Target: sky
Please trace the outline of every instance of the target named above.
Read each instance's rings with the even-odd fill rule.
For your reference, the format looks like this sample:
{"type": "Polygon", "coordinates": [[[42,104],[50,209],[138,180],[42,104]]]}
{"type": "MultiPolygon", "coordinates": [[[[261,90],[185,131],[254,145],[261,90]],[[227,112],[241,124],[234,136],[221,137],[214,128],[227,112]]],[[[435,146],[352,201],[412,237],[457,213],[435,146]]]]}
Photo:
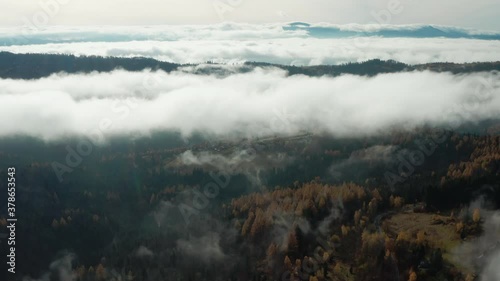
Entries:
{"type": "Polygon", "coordinates": [[[211,24],[225,21],[255,23],[302,21],[312,23],[325,22],[339,24],[353,23],[422,24],[431,24],[455,26],[495,31],[500,31],[500,18],[498,14],[500,7],[500,0],[418,0],[352,0],[348,1],[342,0],[144,0],[140,1],[124,0],[30,0],[23,1],[9,0],[0,0],[0,27],[22,26],[29,22],[42,22],[48,25],[146,25],[169,24],[211,24]]]}

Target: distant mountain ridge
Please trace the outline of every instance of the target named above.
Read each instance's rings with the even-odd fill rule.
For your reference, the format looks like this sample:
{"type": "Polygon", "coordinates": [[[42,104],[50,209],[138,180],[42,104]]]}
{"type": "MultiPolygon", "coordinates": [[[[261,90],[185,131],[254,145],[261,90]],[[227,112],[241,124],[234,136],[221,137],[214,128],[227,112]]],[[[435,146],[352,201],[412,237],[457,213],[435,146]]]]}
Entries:
{"type": "Polygon", "coordinates": [[[213,75],[224,76],[236,73],[243,73],[251,71],[257,67],[268,68],[272,67],[285,70],[291,75],[324,76],[335,76],[346,74],[369,76],[385,73],[390,73],[427,70],[437,72],[465,73],[487,71],[500,71],[500,62],[486,62],[461,64],[449,63],[432,63],[416,65],[409,65],[391,60],[386,61],[375,59],[358,63],[351,63],[336,65],[296,66],[273,64],[262,62],[247,62],[243,64],[233,65],[210,63],[194,65],[186,65],[159,61],[154,59],[141,57],[132,58],[114,57],[84,56],[45,54],[17,54],[6,52],[0,52],[0,78],[21,79],[36,79],[46,77],[58,73],[69,73],[67,74],[98,72],[108,72],[120,69],[128,71],[161,70],[168,72],[177,70],[200,75],[213,75]]]}
{"type": "Polygon", "coordinates": [[[394,25],[372,24],[313,24],[302,22],[290,22],[292,23],[261,24],[222,23],[210,25],[190,26],[134,26],[122,28],[110,27],[49,27],[45,28],[27,27],[12,29],[5,28],[0,30],[0,46],[29,45],[92,42],[164,41],[199,40],[255,39],[268,39],[302,37],[320,38],[327,39],[358,37],[371,37],[375,36],[389,38],[447,38],[454,39],[458,38],[488,40],[500,40],[500,32],[492,32],[471,30],[457,27],[430,25],[394,25]]]}
{"type": "Polygon", "coordinates": [[[295,22],[283,27],[286,30],[305,30],[311,37],[322,38],[340,38],[366,36],[376,36],[390,38],[402,37],[403,38],[461,38],[470,39],[493,40],[500,40],[500,33],[490,33],[472,32],[467,30],[454,27],[444,27],[429,25],[405,25],[401,26],[387,25],[372,25],[373,29],[366,28],[370,25],[351,25],[343,26],[339,25],[325,26],[312,25],[302,22],[295,22]]]}

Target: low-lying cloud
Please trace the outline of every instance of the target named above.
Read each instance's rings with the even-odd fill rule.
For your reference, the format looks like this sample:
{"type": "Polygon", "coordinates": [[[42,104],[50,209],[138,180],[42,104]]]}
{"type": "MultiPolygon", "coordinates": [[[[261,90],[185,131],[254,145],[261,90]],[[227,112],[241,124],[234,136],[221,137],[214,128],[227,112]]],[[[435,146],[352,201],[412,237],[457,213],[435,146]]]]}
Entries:
{"type": "Polygon", "coordinates": [[[230,63],[246,61],[254,61],[292,65],[337,64],[351,62],[360,62],[376,58],[386,60],[392,59],[410,64],[417,64],[433,62],[451,62],[460,63],[475,62],[500,61],[500,41],[466,39],[427,38],[423,39],[413,38],[392,38],[370,37],[324,39],[301,37],[258,39],[252,38],[243,40],[203,40],[159,41],[155,40],[122,42],[89,42],[67,43],[15,46],[1,46],[0,50],[16,53],[40,53],[131,57],[142,56],[175,63],[201,63],[209,61],[224,63],[230,63]]]}
{"type": "Polygon", "coordinates": [[[198,132],[221,136],[233,135],[250,137],[300,133],[304,131],[326,133],[336,136],[355,136],[375,134],[391,129],[411,129],[424,125],[454,125],[500,117],[500,87],[497,73],[480,73],[465,75],[453,75],[449,73],[416,72],[379,75],[371,78],[349,75],[315,78],[298,75],[289,77],[283,70],[259,68],[249,73],[232,75],[225,77],[206,76],[175,72],[169,74],[162,72],[134,72],[116,71],[109,73],[72,75],[60,74],[37,80],[0,80],[0,137],[27,135],[49,140],[55,140],[70,136],[88,136],[100,141],[112,135],[131,133],[145,135],[157,130],[176,130],[187,136],[198,132]]]}

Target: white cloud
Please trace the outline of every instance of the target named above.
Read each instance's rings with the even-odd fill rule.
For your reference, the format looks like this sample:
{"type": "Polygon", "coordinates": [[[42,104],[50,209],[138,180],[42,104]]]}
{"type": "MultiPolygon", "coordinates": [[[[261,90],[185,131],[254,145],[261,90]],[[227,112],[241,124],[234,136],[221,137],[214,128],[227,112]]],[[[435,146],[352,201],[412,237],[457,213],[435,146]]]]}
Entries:
{"type": "Polygon", "coordinates": [[[302,76],[287,76],[284,71],[273,69],[257,69],[251,73],[233,75],[223,78],[174,72],[170,74],[160,73],[115,71],[110,73],[81,75],[57,75],[37,80],[0,80],[0,137],[22,134],[51,139],[74,135],[139,133],[147,134],[153,130],[180,130],[185,136],[197,131],[221,135],[240,133],[247,136],[296,133],[302,131],[326,132],[339,136],[374,134],[392,128],[411,128],[425,124],[456,124],[465,120],[476,121],[491,118],[500,118],[500,88],[498,74],[490,73],[455,75],[445,73],[417,72],[379,75],[371,78],[347,75],[334,78],[330,77],[313,78],[302,76]]]}
{"type": "MultiPolygon", "coordinates": [[[[34,26],[8,27],[0,28],[0,39],[11,38],[18,39],[11,42],[24,45],[31,40],[38,39],[43,39],[43,42],[51,43],[72,42],[106,42],[143,40],[147,39],[161,41],[190,40],[223,40],[256,39],[289,38],[300,36],[306,36],[307,32],[303,30],[284,30],[285,23],[261,24],[251,24],[228,22],[208,25],[160,25],[138,26],[53,26],[40,27],[34,26]]],[[[322,24],[317,26],[357,30],[364,29],[364,25],[326,25],[322,24]]],[[[415,28],[415,26],[410,26],[404,27],[398,26],[393,28],[415,28]]],[[[365,27],[371,31],[372,27],[365,27]]]]}
{"type": "Polygon", "coordinates": [[[350,23],[346,24],[319,23],[283,22],[264,24],[255,24],[228,22],[223,22],[218,24],[202,25],[156,25],[122,26],[30,26],[6,27],[0,28],[0,39],[11,45],[25,45],[32,41],[40,41],[35,44],[48,43],[101,42],[118,42],[150,40],[163,41],[190,40],[234,40],[267,39],[304,37],[337,38],[343,38],[355,36],[380,36],[384,35],[392,37],[415,37],[419,38],[433,36],[471,38],[475,36],[491,35],[490,39],[499,37],[499,32],[440,25],[411,24],[407,25],[401,24],[396,25],[375,23],[363,24],[350,23]],[[422,32],[416,35],[414,31],[422,32]]]}
{"type": "Polygon", "coordinates": [[[7,51],[17,53],[40,53],[112,56],[126,57],[143,56],[176,63],[200,63],[208,61],[225,62],[255,61],[272,63],[302,65],[336,64],[348,62],[358,62],[376,58],[387,60],[392,59],[410,64],[417,64],[431,62],[455,62],[459,63],[485,61],[500,61],[500,41],[496,41],[465,39],[443,39],[387,38],[365,37],[361,38],[327,39],[303,38],[266,39],[256,40],[201,40],[161,42],[157,41],[110,42],[54,44],[15,46],[6,46],[0,47],[0,51],[7,51]]]}

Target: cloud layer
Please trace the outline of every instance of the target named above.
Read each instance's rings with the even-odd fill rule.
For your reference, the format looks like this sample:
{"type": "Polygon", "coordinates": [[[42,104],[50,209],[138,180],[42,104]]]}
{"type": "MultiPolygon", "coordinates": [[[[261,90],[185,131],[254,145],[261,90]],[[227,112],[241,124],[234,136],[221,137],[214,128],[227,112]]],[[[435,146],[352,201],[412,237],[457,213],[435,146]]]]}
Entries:
{"type": "Polygon", "coordinates": [[[441,38],[429,39],[361,37],[357,38],[331,39],[299,38],[264,39],[232,40],[143,41],[119,42],[90,42],[11,46],[0,47],[0,51],[7,51],[15,53],[41,53],[132,57],[138,56],[149,57],[164,61],[179,63],[201,63],[209,61],[228,63],[247,61],[254,61],[292,65],[339,64],[349,62],[359,62],[377,58],[386,60],[391,59],[410,64],[416,64],[432,62],[454,62],[458,63],[488,61],[500,61],[500,41],[496,41],[465,39],[447,39],[441,38]]]}
{"type": "Polygon", "coordinates": [[[199,132],[221,135],[255,136],[298,133],[302,131],[323,132],[339,136],[348,136],[378,133],[393,128],[409,129],[426,124],[459,124],[465,121],[478,121],[490,118],[500,118],[500,88],[498,74],[486,73],[457,76],[446,73],[417,72],[380,75],[372,78],[347,75],[334,78],[328,77],[314,78],[302,76],[287,76],[284,71],[273,69],[257,69],[249,73],[232,75],[224,78],[189,74],[180,72],[164,73],[114,71],[110,73],[81,75],[54,75],[40,80],[0,80],[0,137],[23,134],[50,140],[79,135],[92,136],[97,139],[116,134],[140,133],[147,134],[154,130],[177,130],[186,135],[199,132]]]}
{"type": "Polygon", "coordinates": [[[500,32],[485,31],[448,26],[414,24],[415,25],[395,25],[375,23],[369,24],[338,24],[324,23],[312,24],[300,22],[264,24],[252,24],[224,22],[219,24],[205,25],[165,25],[143,26],[91,26],[79,27],[57,26],[39,26],[35,25],[13,28],[0,28],[0,45],[21,45],[57,43],[98,42],[120,42],[153,40],[158,41],[201,40],[238,40],[261,39],[292,38],[300,37],[305,38],[343,38],[376,36],[380,37],[419,38],[461,38],[491,40],[500,40],[500,32]]]}
{"type": "Polygon", "coordinates": [[[7,51],[15,53],[44,53],[130,57],[141,56],[178,63],[202,63],[208,61],[226,62],[251,61],[298,65],[335,64],[373,59],[392,59],[412,64],[432,62],[456,62],[499,61],[500,33],[486,32],[439,26],[411,25],[351,24],[343,25],[327,24],[298,23],[257,24],[225,23],[210,25],[99,27],[4,28],[0,30],[0,51],[7,51]]]}

